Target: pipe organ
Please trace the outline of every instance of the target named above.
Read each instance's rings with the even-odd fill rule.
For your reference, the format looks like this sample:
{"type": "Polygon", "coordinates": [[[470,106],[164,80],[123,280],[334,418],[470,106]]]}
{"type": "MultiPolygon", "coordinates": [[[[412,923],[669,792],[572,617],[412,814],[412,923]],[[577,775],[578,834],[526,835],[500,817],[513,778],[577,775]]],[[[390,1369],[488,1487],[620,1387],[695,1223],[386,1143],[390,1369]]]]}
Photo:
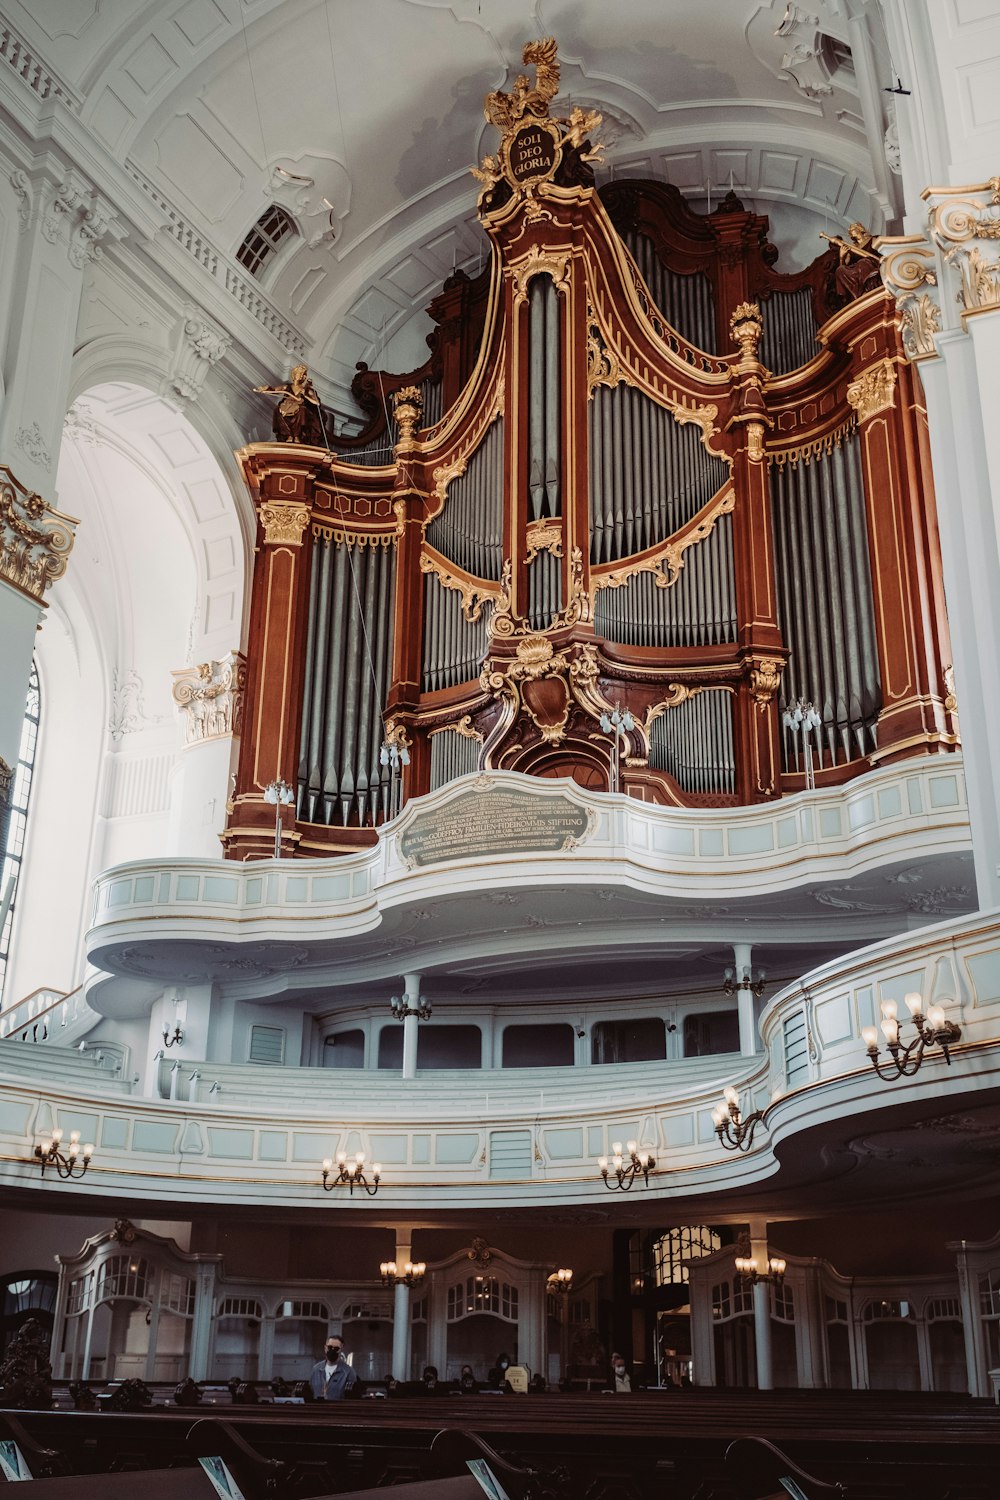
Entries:
{"type": "Polygon", "coordinates": [[[274,829],[262,790],[278,778],[297,787],[295,814],[283,833],[288,853],[325,855],[366,845],[402,802],[483,767],[575,780],[595,790],[609,789],[612,747],[599,719],[619,707],[633,717],[619,768],[622,793],[661,804],[735,806],[781,797],[805,786],[802,736],[784,727],[785,707],[806,699],[821,716],[810,747],[817,786],[839,783],[885,760],[948,752],[958,743],[925,422],[917,374],[904,357],[893,301],[880,287],[844,277],[832,245],[801,273],[778,272],[766,222],[729,193],[711,213],[697,213],[672,186],[634,181],[596,188],[591,163],[599,118],[578,106],[565,119],[549,112],[559,80],[552,44],[529,47],[537,84],[487,99],[487,117],[501,129],[500,150],[480,167],[479,219],[491,243],[491,261],[477,278],[455,273],[429,308],[436,327],[427,364],[401,376],[359,367],[355,390],[366,424],[355,436],[331,437],[332,452],[281,441],[249,445],[239,455],[259,513],[244,738],[225,847],[237,859],[268,854],[274,829]]]}

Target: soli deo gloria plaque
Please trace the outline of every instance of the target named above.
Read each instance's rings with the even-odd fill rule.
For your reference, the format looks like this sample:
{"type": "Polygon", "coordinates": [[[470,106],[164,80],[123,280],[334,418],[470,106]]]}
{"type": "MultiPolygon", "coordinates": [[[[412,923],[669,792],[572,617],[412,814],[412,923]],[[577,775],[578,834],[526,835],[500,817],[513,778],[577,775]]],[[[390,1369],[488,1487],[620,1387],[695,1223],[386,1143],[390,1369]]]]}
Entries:
{"type": "Polygon", "coordinates": [[[570,849],[591,830],[596,815],[561,793],[535,794],[507,787],[471,787],[441,807],[418,812],[399,837],[400,855],[411,867],[464,858],[534,852],[554,852],[570,849]]]}

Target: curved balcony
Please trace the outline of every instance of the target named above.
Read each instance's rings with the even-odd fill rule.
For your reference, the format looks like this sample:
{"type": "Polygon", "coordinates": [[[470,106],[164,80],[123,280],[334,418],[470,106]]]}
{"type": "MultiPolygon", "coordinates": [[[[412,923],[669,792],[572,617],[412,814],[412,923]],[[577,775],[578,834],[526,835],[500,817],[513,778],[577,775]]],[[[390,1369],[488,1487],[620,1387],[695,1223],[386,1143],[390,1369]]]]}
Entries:
{"type": "Polygon", "coordinates": [[[995,1190],[998,1175],[994,1147],[1000,1083],[1000,911],[945,922],[874,946],[812,972],[774,997],[761,1019],[766,1051],[758,1057],[633,1064],[600,1070],[538,1069],[529,1078],[504,1072],[426,1074],[402,1084],[398,1076],[231,1067],[217,1090],[214,1064],[192,1065],[202,1073],[190,1102],[138,1100],[99,1078],[84,1056],[63,1050],[59,1076],[39,1071],[54,1049],[12,1041],[0,1043],[0,1070],[5,1075],[0,1122],[0,1151],[6,1183],[66,1193],[28,1162],[36,1138],[56,1124],[98,1144],[93,1166],[75,1192],[190,1208],[231,1203],[363,1211],[374,1201],[341,1189],[323,1197],[318,1164],[340,1150],[383,1162],[380,1213],[417,1209],[432,1219],[475,1208],[540,1208],[602,1219],[661,1219],[672,1212],[665,1200],[685,1200],[684,1213],[756,1211],[779,1216],[786,1201],[797,1213],[917,1192],[995,1190]],[[948,1062],[932,1048],[915,1077],[893,1085],[878,1079],[857,1033],[877,1015],[880,1001],[915,990],[944,1007],[963,1032],[948,1062]],[[658,1167],[648,1182],[610,1200],[597,1175],[594,1158],[630,1137],[654,1153],[658,1167]],[[739,1088],[745,1110],[762,1109],[765,1118],[748,1153],[723,1153],[710,1114],[726,1082],[739,1088]],[[921,1164],[919,1183],[909,1170],[896,1182],[897,1163],[916,1154],[921,1164]]]}
{"type": "MultiPolygon", "coordinates": [[[[843,786],[740,809],[660,808],[618,795],[586,793],[574,783],[498,774],[465,777],[407,806],[371,849],[336,861],[143,861],[117,867],[99,878],[87,958],[105,973],[140,982],[252,986],[257,996],[369,983],[432,966],[500,956],[516,947],[519,959],[631,949],[662,942],[666,931],[719,941],[718,907],[756,919],[759,931],[788,932],[791,923],[849,946],[899,930],[913,921],[905,888],[867,899],[864,883],[898,864],[934,890],[973,891],[971,846],[961,758],[950,756],[885,766],[843,786]],[[503,903],[530,893],[531,913],[514,924],[503,903]],[[861,899],[841,899],[845,881],[861,899]]],[[[91,986],[91,1003],[103,1010],[99,986],[91,986]]],[[[130,1014],[117,991],[114,1015],[130,1014]]]]}

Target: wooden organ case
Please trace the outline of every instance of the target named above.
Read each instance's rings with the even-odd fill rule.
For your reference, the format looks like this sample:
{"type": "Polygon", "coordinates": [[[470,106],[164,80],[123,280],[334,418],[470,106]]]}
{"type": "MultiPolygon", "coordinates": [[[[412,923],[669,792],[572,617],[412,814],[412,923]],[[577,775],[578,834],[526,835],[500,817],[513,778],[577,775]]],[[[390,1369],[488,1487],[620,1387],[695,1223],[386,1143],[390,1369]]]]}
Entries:
{"type": "Polygon", "coordinates": [[[801,274],[778,273],[766,223],[729,194],[711,214],[695,214],[675,188],[634,180],[595,190],[590,162],[595,113],[548,114],[559,71],[551,42],[524,49],[538,81],[486,100],[502,146],[481,168],[480,220],[492,243],[491,266],[476,280],[455,273],[432,304],[431,357],[421,369],[398,377],[360,367],[354,390],[370,420],[360,435],[322,448],[291,440],[252,444],[239,454],[259,512],[242,753],[224,846],[235,859],[272,853],[275,823],[263,789],[280,778],[295,790],[282,835],[284,852],[323,856],[367,845],[403,802],[480,768],[565,778],[604,792],[611,786],[613,741],[600,725],[616,708],[630,717],[619,739],[619,790],[649,802],[686,806],[742,806],[803,789],[802,736],[784,726],[785,709],[801,699],[816,707],[812,762],[817,787],[843,781],[890,760],[951,750],[958,742],[925,421],[918,376],[904,357],[895,311],[870,254],[831,247],[801,274]],[[409,762],[397,773],[386,753],[406,747],[409,762]]]}

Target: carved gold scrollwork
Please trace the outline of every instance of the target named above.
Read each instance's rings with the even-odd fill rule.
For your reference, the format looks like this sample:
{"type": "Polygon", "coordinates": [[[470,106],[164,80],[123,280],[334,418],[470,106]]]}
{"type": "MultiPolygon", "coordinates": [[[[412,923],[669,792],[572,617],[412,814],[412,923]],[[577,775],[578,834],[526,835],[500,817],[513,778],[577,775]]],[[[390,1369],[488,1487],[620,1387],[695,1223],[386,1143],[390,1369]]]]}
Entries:
{"type": "Polygon", "coordinates": [[[783,664],[778,658],[758,657],[751,660],[749,678],[751,695],[759,711],[765,711],[779,689],[783,664]]]}
{"type": "Polygon", "coordinates": [[[0,577],[40,602],[47,588],[65,573],[69,554],[73,548],[76,519],[50,508],[41,496],[23,487],[6,465],[0,465],[0,577]]]}
{"type": "Polygon", "coordinates": [[[946,711],[950,713],[956,713],[958,706],[958,702],[956,694],[954,668],[950,663],[943,669],[943,680],[946,694],[943,704],[946,711]]]}
{"type": "Polygon", "coordinates": [[[529,281],[537,274],[549,274],[559,292],[568,293],[570,286],[569,266],[570,254],[562,252],[546,252],[536,245],[522,259],[508,268],[514,287],[514,307],[516,308],[527,301],[529,281]]]}
{"type": "Polygon", "coordinates": [[[462,612],[468,623],[476,623],[480,618],[485,604],[489,601],[495,602],[501,594],[501,585],[464,577],[451,571],[439,557],[422,551],[419,561],[420,572],[435,575],[444,587],[460,593],[462,612]]]}
{"type": "MultiPolygon", "coordinates": [[[[584,565],[582,552],[579,546],[573,546],[570,556],[568,603],[565,609],[554,615],[546,629],[550,632],[580,623],[588,623],[592,618],[592,602],[583,582],[584,565]]],[[[490,624],[491,634],[504,638],[523,636],[545,637],[536,627],[527,625],[513,616],[511,598],[511,564],[509,559],[505,562],[501,577],[500,590],[494,601],[494,612],[490,624]]]]}
{"type": "Polygon", "coordinates": [[[563,534],[560,524],[542,520],[527,527],[525,561],[530,563],[540,551],[546,551],[556,558],[563,558],[563,534]]]}
{"type": "Polygon", "coordinates": [[[635,384],[615,353],[605,343],[592,308],[588,308],[587,364],[588,380],[588,398],[598,385],[616,386],[623,381],[629,384],[635,384]]]}
{"type": "Polygon", "coordinates": [[[247,674],[246,659],[235,650],[220,660],[214,660],[173,672],[172,699],[185,713],[186,743],[191,744],[217,738],[239,735],[241,731],[243,702],[247,674]]]}
{"type": "Polygon", "coordinates": [[[647,572],[653,575],[657,588],[668,588],[676,583],[685,564],[685,552],[692,546],[702,541],[712,532],[719,517],[732,512],[735,507],[735,490],[728,484],[684,529],[667,540],[658,551],[632,560],[605,573],[594,575],[593,590],[622,587],[636,574],[647,572]]]}
{"type": "Polygon", "coordinates": [[[889,359],[883,359],[863,372],[859,377],[850,383],[847,389],[847,400],[857,413],[859,422],[866,421],[879,412],[892,408],[895,404],[895,388],[897,381],[897,373],[894,363],[889,359]]]}
{"type": "Polygon", "coordinates": [[[599,670],[596,645],[589,643],[556,651],[550,639],[541,633],[530,633],[518,641],[515,658],[488,662],[480,678],[481,687],[490,697],[507,699],[514,714],[523,706],[546,743],[559,744],[564,738],[571,708],[574,700],[595,718],[603,708],[610,707],[596,693],[599,670]],[[532,695],[530,685],[546,682],[562,683],[562,692],[537,698],[532,695]]]}
{"type": "Polygon", "coordinates": [[[266,544],[301,546],[306,528],[310,519],[310,511],[308,507],[296,502],[267,501],[259,505],[259,514],[266,544]]]}
{"type": "Polygon", "coordinates": [[[743,302],[735,308],[730,318],[730,330],[733,341],[737,344],[740,350],[740,369],[756,368],[758,361],[758,350],[763,331],[763,324],[760,306],[756,303],[743,302]]]}
{"type": "Polygon", "coordinates": [[[945,265],[959,274],[958,298],[964,315],[1000,308],[1000,177],[994,176],[981,183],[957,188],[927,188],[922,195],[929,205],[928,229],[945,265]]]}
{"type": "Polygon", "coordinates": [[[700,686],[693,687],[680,683],[671,683],[668,687],[667,695],[649,708],[643,722],[643,727],[648,737],[652,723],[669,709],[677,707],[688,699],[705,690],[700,686]]]}
{"type": "Polygon", "coordinates": [[[428,738],[447,732],[454,732],[461,736],[481,743],[484,737],[482,733],[473,727],[471,715],[466,714],[457,722],[436,726],[428,731],[428,738]]]}

